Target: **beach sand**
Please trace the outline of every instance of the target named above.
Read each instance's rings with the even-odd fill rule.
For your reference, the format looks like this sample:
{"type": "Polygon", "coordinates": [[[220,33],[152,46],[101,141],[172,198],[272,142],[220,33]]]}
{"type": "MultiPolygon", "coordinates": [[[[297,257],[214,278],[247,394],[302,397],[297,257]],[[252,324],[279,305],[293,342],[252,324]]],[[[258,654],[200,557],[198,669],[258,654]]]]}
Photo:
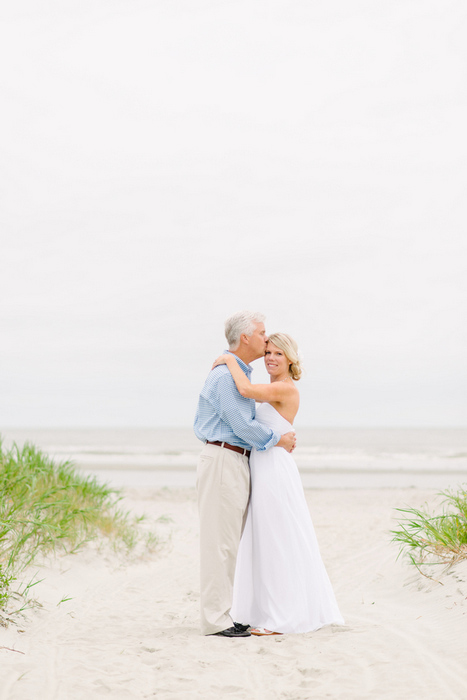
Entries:
{"type": "Polygon", "coordinates": [[[154,698],[170,700],[236,698],[296,700],[429,699],[443,700],[467,698],[467,667],[465,660],[467,632],[467,562],[456,565],[438,584],[420,576],[402,560],[396,561],[398,550],[388,533],[394,525],[395,507],[416,506],[435,501],[435,491],[408,489],[306,490],[307,497],[323,555],[346,625],[326,628],[315,633],[235,640],[200,636],[198,624],[198,528],[196,498],[194,489],[127,489],[124,506],[139,514],[145,513],[152,522],[163,516],[165,520],[154,525],[163,540],[157,552],[132,560],[92,545],[79,553],[54,560],[38,570],[37,577],[44,580],[33,589],[42,607],[28,611],[19,623],[0,630],[0,700],[59,700],[109,697],[113,699],[154,698]]]}

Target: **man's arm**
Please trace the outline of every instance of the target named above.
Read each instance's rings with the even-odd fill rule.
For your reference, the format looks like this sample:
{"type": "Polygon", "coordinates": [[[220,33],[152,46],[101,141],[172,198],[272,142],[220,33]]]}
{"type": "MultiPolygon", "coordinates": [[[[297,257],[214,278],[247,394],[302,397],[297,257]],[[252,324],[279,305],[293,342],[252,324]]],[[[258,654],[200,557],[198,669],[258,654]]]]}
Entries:
{"type": "Polygon", "coordinates": [[[282,435],[266,427],[251,417],[251,405],[249,400],[241,396],[237,390],[230,374],[225,374],[219,378],[216,397],[218,404],[215,408],[222,420],[229,425],[235,434],[245,442],[259,451],[263,451],[277,445],[291,452],[295,445],[295,434],[292,432],[282,435]]]}

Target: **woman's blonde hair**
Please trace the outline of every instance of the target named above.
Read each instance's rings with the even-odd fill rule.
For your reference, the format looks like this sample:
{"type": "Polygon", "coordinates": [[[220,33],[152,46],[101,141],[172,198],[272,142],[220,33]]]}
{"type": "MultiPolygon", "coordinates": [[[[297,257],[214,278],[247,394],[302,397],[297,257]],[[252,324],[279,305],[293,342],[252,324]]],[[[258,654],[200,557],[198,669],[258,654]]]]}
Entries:
{"type": "Polygon", "coordinates": [[[303,370],[301,364],[297,344],[293,338],[287,334],[283,333],[272,333],[267,339],[284,352],[285,355],[290,364],[289,369],[289,374],[292,379],[296,381],[300,379],[303,370]]]}

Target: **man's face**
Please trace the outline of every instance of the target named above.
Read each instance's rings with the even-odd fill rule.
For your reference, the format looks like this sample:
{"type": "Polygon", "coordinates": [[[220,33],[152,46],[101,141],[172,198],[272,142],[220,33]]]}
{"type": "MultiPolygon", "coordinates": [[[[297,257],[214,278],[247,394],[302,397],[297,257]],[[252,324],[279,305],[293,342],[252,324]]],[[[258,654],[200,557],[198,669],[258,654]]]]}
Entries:
{"type": "Polygon", "coordinates": [[[260,322],[262,323],[257,323],[255,329],[253,333],[249,338],[249,349],[253,355],[254,353],[254,360],[264,356],[268,339],[266,335],[264,323],[260,322]]]}

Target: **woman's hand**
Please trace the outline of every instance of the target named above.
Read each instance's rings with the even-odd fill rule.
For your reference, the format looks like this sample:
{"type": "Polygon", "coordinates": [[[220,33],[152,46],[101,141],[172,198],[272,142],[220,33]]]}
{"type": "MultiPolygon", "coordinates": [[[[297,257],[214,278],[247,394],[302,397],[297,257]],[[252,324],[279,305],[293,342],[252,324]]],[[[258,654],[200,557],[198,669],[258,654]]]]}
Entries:
{"type": "Polygon", "coordinates": [[[231,357],[229,354],[224,354],[220,356],[214,361],[214,362],[211,369],[219,365],[226,364],[228,365],[228,362],[231,357]]]}

